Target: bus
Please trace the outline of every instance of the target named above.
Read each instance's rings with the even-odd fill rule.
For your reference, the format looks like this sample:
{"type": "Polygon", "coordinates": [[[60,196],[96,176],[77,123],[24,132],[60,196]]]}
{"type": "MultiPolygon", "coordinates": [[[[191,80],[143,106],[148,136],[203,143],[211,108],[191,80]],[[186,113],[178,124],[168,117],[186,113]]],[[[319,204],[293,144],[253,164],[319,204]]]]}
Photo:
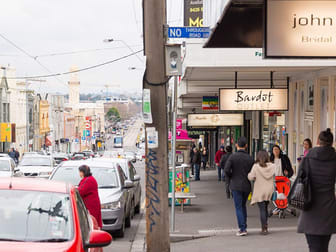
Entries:
{"type": "Polygon", "coordinates": [[[116,148],[122,148],[123,146],[123,137],[121,136],[114,136],[113,141],[113,147],[116,148]]]}

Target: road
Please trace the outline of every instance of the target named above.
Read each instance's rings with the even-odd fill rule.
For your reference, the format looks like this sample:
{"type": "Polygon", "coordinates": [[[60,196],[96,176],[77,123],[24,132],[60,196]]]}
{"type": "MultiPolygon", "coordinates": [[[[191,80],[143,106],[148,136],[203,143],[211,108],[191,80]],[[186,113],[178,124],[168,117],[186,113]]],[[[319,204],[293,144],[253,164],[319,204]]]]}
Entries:
{"type": "MultiPolygon", "coordinates": [[[[137,161],[134,165],[137,171],[141,178],[142,193],[141,208],[141,213],[137,215],[133,218],[131,223],[131,227],[126,229],[124,238],[117,238],[113,237],[113,241],[109,247],[104,248],[104,251],[110,252],[114,251],[123,252],[129,252],[136,234],[141,217],[143,213],[144,199],[145,189],[144,185],[145,177],[145,162],[137,161]]],[[[137,121],[134,125],[130,127],[126,134],[124,138],[124,149],[129,150],[136,150],[135,144],[141,125],[141,121],[137,121]]],[[[106,143],[107,145],[107,157],[109,151],[113,151],[112,139],[106,143]]]]}

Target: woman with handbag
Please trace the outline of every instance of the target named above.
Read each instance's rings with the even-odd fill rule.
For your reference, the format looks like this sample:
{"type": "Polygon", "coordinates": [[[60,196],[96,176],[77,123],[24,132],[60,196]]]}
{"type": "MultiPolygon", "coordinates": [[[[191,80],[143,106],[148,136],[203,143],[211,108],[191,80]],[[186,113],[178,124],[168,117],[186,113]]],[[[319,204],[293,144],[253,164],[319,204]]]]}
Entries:
{"type": "Polygon", "coordinates": [[[251,171],[248,175],[248,179],[251,181],[254,181],[254,185],[251,202],[251,205],[257,203],[260,211],[261,229],[261,235],[268,235],[268,222],[267,224],[268,216],[268,205],[274,191],[274,185],[275,165],[270,162],[268,153],[265,151],[259,151],[257,155],[257,161],[253,166],[251,171]]]}
{"type": "Polygon", "coordinates": [[[299,218],[298,229],[298,233],[304,233],[310,250],[310,252],[328,252],[329,243],[332,234],[336,233],[336,201],[335,197],[336,159],[335,149],[332,147],[334,139],[330,129],[328,129],[319,133],[318,142],[318,147],[312,148],[300,164],[299,171],[300,178],[307,176],[311,190],[311,204],[302,211],[299,218]]]}

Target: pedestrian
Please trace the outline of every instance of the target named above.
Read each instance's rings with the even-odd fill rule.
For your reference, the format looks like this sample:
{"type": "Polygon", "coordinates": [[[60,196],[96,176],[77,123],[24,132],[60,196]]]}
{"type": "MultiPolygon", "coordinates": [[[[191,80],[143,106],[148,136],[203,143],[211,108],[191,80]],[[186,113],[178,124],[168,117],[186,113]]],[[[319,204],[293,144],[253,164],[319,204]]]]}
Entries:
{"type": "Polygon", "coordinates": [[[20,159],[20,154],[18,150],[16,148],[15,153],[15,160],[16,164],[18,164],[20,159]]]}
{"type": "Polygon", "coordinates": [[[312,143],[311,139],[307,138],[303,141],[304,152],[304,156],[305,158],[308,153],[311,148],[312,150],[312,143]]]}
{"type": "Polygon", "coordinates": [[[270,162],[268,153],[265,151],[259,151],[257,155],[257,159],[255,164],[253,166],[251,171],[248,175],[248,179],[251,181],[254,181],[253,193],[252,194],[251,205],[257,204],[259,208],[261,225],[261,232],[260,234],[264,235],[268,235],[268,208],[269,202],[275,189],[274,185],[275,165],[270,162]]]}
{"type": "Polygon", "coordinates": [[[220,166],[220,162],[221,158],[225,153],[224,148],[224,146],[220,146],[220,149],[216,152],[215,157],[215,163],[217,168],[218,174],[218,181],[221,181],[222,179],[222,173],[221,173],[222,171],[220,166]]]}
{"type": "Polygon", "coordinates": [[[207,164],[208,160],[208,152],[205,146],[202,151],[202,152],[201,156],[202,166],[205,172],[207,164]]]}
{"type": "Polygon", "coordinates": [[[192,176],[194,176],[194,169],[193,162],[194,148],[197,146],[194,144],[192,144],[190,150],[190,160],[191,168],[192,176]]]}
{"type": "Polygon", "coordinates": [[[251,191],[251,184],[248,178],[248,174],[251,170],[254,163],[253,158],[248,154],[246,150],[247,146],[247,139],[244,137],[240,137],[236,145],[237,151],[230,156],[226,162],[224,170],[226,179],[226,183],[229,183],[232,193],[235,207],[239,230],[236,234],[238,236],[247,236],[247,214],[246,203],[249,195],[251,191]]]}
{"type": "Polygon", "coordinates": [[[91,215],[95,218],[98,223],[99,227],[102,228],[101,207],[100,201],[98,193],[98,185],[96,180],[92,175],[89,166],[85,165],[81,165],[79,168],[79,174],[81,178],[81,180],[78,186],[78,190],[82,198],[87,209],[91,215]]]}
{"type": "Polygon", "coordinates": [[[275,176],[285,176],[289,178],[291,178],[292,177],[294,172],[290,161],[287,155],[284,154],[281,149],[278,145],[274,145],[272,149],[272,152],[270,157],[270,161],[275,164],[275,176]]]}
{"type": "Polygon", "coordinates": [[[195,171],[195,181],[199,181],[200,179],[200,171],[201,159],[201,155],[199,151],[198,151],[196,147],[195,146],[193,152],[194,152],[192,161],[192,165],[195,171]]]}
{"type": "Polygon", "coordinates": [[[222,176],[222,180],[225,181],[225,175],[224,170],[225,164],[228,159],[231,155],[233,150],[232,146],[226,146],[225,149],[226,153],[223,155],[222,156],[220,161],[220,165],[222,176]]]}
{"type": "Polygon", "coordinates": [[[16,153],[14,149],[15,148],[10,148],[8,154],[14,161],[16,164],[16,153]]]}
{"type": "Polygon", "coordinates": [[[300,164],[299,174],[303,173],[309,169],[311,186],[312,204],[311,208],[308,210],[303,210],[300,215],[298,225],[298,232],[305,234],[308,245],[311,252],[327,252],[332,234],[336,233],[336,211],[335,188],[336,166],[336,155],[335,150],[332,146],[334,141],[333,135],[329,129],[321,132],[318,137],[318,147],[312,148],[300,164]]]}

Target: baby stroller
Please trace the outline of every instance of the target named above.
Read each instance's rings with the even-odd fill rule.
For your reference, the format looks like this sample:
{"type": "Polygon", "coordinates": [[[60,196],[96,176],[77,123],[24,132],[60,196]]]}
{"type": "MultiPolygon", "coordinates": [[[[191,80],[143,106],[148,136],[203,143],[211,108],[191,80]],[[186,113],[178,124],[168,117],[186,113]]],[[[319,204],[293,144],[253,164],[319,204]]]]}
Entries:
{"type": "Polygon", "coordinates": [[[288,208],[288,202],[287,197],[290,191],[291,182],[290,181],[287,177],[283,176],[276,176],[275,179],[275,185],[278,197],[273,202],[276,208],[272,211],[269,213],[269,217],[273,216],[274,214],[278,214],[280,219],[284,219],[285,217],[285,213],[286,211],[294,216],[296,216],[296,211],[288,208]],[[280,195],[282,196],[284,197],[280,197],[280,195]]]}

